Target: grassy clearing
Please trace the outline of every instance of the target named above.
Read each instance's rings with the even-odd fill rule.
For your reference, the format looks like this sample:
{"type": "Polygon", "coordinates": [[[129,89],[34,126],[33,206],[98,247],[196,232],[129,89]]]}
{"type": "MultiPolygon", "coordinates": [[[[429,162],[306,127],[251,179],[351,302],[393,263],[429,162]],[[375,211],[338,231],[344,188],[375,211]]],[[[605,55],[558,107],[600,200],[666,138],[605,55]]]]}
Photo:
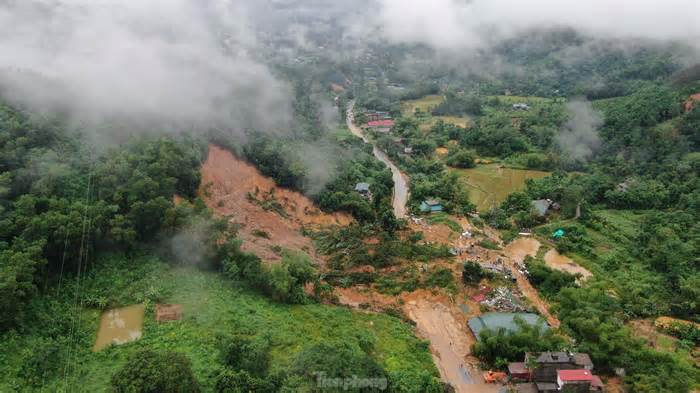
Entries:
{"type": "Polygon", "coordinates": [[[420,111],[425,112],[430,112],[441,103],[443,102],[444,98],[442,95],[429,95],[419,99],[403,101],[401,104],[401,110],[404,115],[413,115],[416,109],[420,109],[420,111]]]}
{"type": "Polygon", "coordinates": [[[463,230],[462,226],[457,222],[452,219],[448,214],[444,213],[435,213],[430,215],[427,219],[428,223],[432,225],[439,224],[443,224],[450,228],[454,232],[461,234],[463,230]]]}
{"type": "Polygon", "coordinates": [[[422,370],[437,375],[427,344],[414,336],[411,327],[397,319],[383,314],[358,313],[345,308],[314,304],[290,306],[276,303],[250,290],[232,283],[213,273],[202,272],[189,267],[173,268],[154,259],[130,265],[123,261],[114,266],[99,268],[82,283],[82,297],[104,298],[110,305],[146,303],[146,314],[142,340],[94,353],[90,351],[95,339],[100,313],[95,309],[81,307],[73,312],[70,290],[74,285],[69,282],[65,297],[41,297],[31,305],[32,315],[18,332],[9,332],[0,337],[0,391],[63,391],[98,392],[109,391],[109,379],[124,363],[127,357],[140,348],[177,351],[186,355],[192,362],[194,372],[206,391],[213,391],[213,378],[220,369],[219,337],[236,334],[268,336],[272,345],[272,371],[285,369],[302,349],[319,342],[333,340],[370,340],[375,343],[372,355],[389,373],[422,370]],[[46,371],[38,378],[40,385],[31,386],[22,372],[35,353],[40,352],[48,343],[55,343],[58,349],[46,371]],[[184,317],[182,321],[159,324],[154,321],[153,309],[156,300],[183,305],[184,317]]]}
{"type": "Polygon", "coordinates": [[[420,130],[427,131],[440,120],[446,123],[456,125],[465,128],[469,126],[471,121],[468,117],[444,116],[432,116],[431,113],[433,109],[443,102],[444,97],[440,95],[429,95],[419,99],[403,101],[401,105],[402,116],[407,117],[415,117],[415,110],[419,108],[422,113],[421,117],[416,117],[420,123],[420,130]]]}
{"type": "Polygon", "coordinates": [[[502,167],[498,164],[488,164],[469,169],[449,169],[461,175],[462,180],[468,187],[471,201],[476,205],[479,211],[485,211],[501,203],[511,193],[523,189],[527,179],[536,178],[542,178],[548,176],[549,172],[530,170],[515,169],[502,167]]]}

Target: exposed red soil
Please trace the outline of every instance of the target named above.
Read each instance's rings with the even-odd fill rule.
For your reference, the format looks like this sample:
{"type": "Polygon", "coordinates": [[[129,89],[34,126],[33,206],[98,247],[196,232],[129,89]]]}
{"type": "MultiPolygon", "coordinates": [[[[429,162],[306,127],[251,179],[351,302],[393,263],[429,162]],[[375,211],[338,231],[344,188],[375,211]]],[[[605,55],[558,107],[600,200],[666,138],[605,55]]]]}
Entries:
{"type": "Polygon", "coordinates": [[[691,95],[685,103],[684,110],[685,108],[685,112],[688,112],[692,110],[700,100],[700,93],[696,93],[696,94],[691,95]]]}
{"type": "Polygon", "coordinates": [[[434,359],[443,380],[450,382],[458,393],[495,392],[499,389],[499,385],[485,385],[483,378],[483,374],[479,367],[479,360],[470,354],[471,347],[475,342],[475,338],[467,328],[467,320],[480,313],[477,303],[467,302],[471,313],[463,313],[451,297],[427,290],[419,290],[402,296],[404,305],[403,309],[407,316],[415,322],[418,333],[424,338],[429,340],[434,359]]]}
{"type": "Polygon", "coordinates": [[[362,285],[357,285],[357,286],[346,288],[335,288],[334,292],[338,297],[339,303],[355,308],[363,308],[369,310],[378,312],[389,309],[398,307],[398,300],[394,297],[382,294],[369,287],[362,285]]]}
{"type": "Polygon", "coordinates": [[[550,312],[548,303],[540,296],[538,292],[524,275],[518,271],[515,264],[522,264],[526,255],[535,256],[538,250],[540,245],[537,240],[530,238],[519,238],[504,249],[505,255],[507,256],[506,261],[511,270],[511,272],[516,279],[518,287],[523,294],[546,320],[551,327],[558,328],[561,322],[550,312]]]}
{"type": "Polygon", "coordinates": [[[334,225],[348,225],[352,220],[350,216],[343,214],[327,214],[320,211],[309,198],[297,192],[278,187],[272,179],[264,176],[252,165],[236,157],[229,151],[210,144],[208,157],[201,167],[202,180],[199,193],[207,205],[216,215],[228,218],[230,222],[240,225],[238,235],[243,241],[242,249],[257,255],[265,261],[277,261],[281,259],[280,249],[286,249],[305,252],[319,260],[312,241],[301,233],[302,228],[316,228],[334,225]],[[273,204],[278,204],[283,212],[268,208],[273,204]]]}

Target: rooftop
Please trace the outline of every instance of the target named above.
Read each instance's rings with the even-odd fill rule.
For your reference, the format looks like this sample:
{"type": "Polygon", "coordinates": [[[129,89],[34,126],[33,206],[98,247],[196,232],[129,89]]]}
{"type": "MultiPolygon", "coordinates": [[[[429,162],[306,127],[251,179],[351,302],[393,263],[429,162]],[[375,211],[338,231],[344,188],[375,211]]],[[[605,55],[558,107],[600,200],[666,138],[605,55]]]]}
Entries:
{"type": "Polygon", "coordinates": [[[593,367],[593,363],[589,355],[585,353],[574,353],[575,364],[590,368],[591,370],[593,367]]]}
{"type": "Polygon", "coordinates": [[[541,353],[527,353],[525,357],[526,361],[531,356],[536,356],[536,362],[541,363],[572,363],[589,369],[593,369],[593,364],[588,354],[584,353],[556,352],[543,352],[541,353]]]}
{"type": "Polygon", "coordinates": [[[370,185],[369,183],[364,183],[364,182],[362,183],[357,183],[355,187],[355,191],[364,192],[369,191],[370,185]]]}
{"type": "Polygon", "coordinates": [[[479,333],[485,329],[496,330],[505,329],[509,331],[514,331],[518,328],[515,321],[518,316],[520,318],[530,325],[535,325],[541,323],[546,330],[548,328],[545,321],[538,314],[528,313],[509,313],[491,312],[469,319],[468,324],[475,336],[479,339],[479,333]]]}
{"type": "Polygon", "coordinates": [[[370,127],[393,127],[395,123],[394,122],[393,120],[379,120],[375,121],[371,121],[366,124],[370,127]]]}
{"type": "Polygon", "coordinates": [[[528,374],[529,372],[524,362],[513,362],[515,363],[510,363],[508,366],[508,370],[510,374],[528,374]]]}
{"type": "Polygon", "coordinates": [[[546,199],[543,199],[539,200],[533,200],[531,203],[532,206],[537,212],[540,216],[545,216],[552,204],[552,201],[546,199]]]}
{"type": "Polygon", "coordinates": [[[579,381],[588,381],[593,382],[593,375],[591,371],[583,369],[577,369],[575,370],[558,370],[557,373],[558,379],[563,382],[570,381],[568,382],[579,381]]]}

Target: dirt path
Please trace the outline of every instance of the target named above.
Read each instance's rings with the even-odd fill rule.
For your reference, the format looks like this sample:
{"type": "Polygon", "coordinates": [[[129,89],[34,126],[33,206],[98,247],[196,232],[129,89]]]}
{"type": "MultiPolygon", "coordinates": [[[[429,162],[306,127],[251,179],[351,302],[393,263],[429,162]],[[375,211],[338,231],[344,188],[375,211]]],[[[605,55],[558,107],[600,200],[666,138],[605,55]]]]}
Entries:
{"type": "Polygon", "coordinates": [[[483,382],[482,372],[478,368],[476,359],[469,357],[470,348],[475,339],[466,330],[466,319],[447,301],[441,301],[415,292],[411,296],[419,299],[406,301],[404,308],[409,318],[416,322],[416,326],[420,335],[430,341],[431,350],[442,379],[452,385],[458,393],[481,393],[498,392],[499,385],[488,385],[483,382]]]}
{"type": "Polygon", "coordinates": [[[516,264],[522,264],[526,256],[535,256],[540,246],[540,242],[533,238],[521,237],[509,244],[503,251],[507,257],[506,262],[516,280],[518,287],[523,294],[546,320],[551,327],[558,328],[561,322],[549,312],[549,306],[541,297],[536,289],[532,286],[527,278],[517,268],[516,264]]]}
{"type": "Polygon", "coordinates": [[[297,192],[277,187],[272,179],[264,176],[253,166],[234,156],[231,152],[214,145],[210,145],[208,157],[201,167],[202,181],[199,193],[207,205],[216,215],[225,217],[239,226],[238,236],[243,240],[242,249],[257,255],[265,261],[276,261],[281,259],[281,249],[287,249],[305,252],[318,260],[312,241],[301,233],[302,227],[319,227],[333,225],[347,225],[352,219],[346,214],[326,214],[317,209],[311,200],[297,192]]]}
{"type": "MultiPolygon", "coordinates": [[[[408,201],[409,195],[408,177],[404,174],[399,169],[382,150],[373,145],[373,153],[375,157],[387,165],[391,169],[394,185],[394,192],[392,204],[394,209],[395,216],[398,218],[406,218],[406,206],[408,201]]],[[[347,125],[351,133],[362,139],[366,143],[370,143],[360,128],[354,124],[354,114],[353,116],[354,101],[350,101],[347,111],[346,120],[347,125]]]]}

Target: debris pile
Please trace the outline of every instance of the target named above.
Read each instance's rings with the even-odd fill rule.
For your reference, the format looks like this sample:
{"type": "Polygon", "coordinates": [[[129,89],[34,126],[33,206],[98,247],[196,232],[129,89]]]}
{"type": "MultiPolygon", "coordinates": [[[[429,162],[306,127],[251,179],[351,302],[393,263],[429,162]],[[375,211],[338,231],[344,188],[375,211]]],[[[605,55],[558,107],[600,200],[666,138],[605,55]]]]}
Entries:
{"type": "Polygon", "coordinates": [[[480,302],[480,304],[485,306],[494,311],[503,312],[522,312],[527,310],[523,306],[519,297],[510,289],[506,287],[500,287],[491,292],[486,299],[480,302]]]}

